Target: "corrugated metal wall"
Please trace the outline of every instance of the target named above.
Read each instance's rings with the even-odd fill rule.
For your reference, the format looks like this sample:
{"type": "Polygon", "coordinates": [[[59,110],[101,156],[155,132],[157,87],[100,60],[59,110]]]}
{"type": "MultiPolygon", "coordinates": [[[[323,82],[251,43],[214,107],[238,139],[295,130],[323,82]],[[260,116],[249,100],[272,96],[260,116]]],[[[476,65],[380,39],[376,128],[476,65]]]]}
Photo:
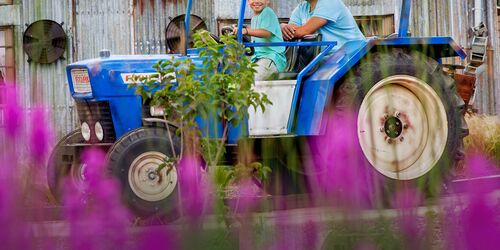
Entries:
{"type": "MultiPolygon", "coordinates": [[[[70,49],[67,49],[63,60],[59,60],[54,63],[46,65],[40,64],[34,62],[28,63],[28,56],[23,52],[22,45],[22,35],[26,27],[25,25],[43,19],[49,19],[63,24],[63,28],[67,33],[69,39],[71,36],[71,28],[70,24],[71,16],[71,2],[65,1],[41,0],[23,0],[19,19],[20,23],[15,27],[16,55],[16,64],[17,68],[16,72],[17,84],[21,87],[24,104],[27,108],[31,108],[41,104],[45,105],[52,110],[54,123],[59,136],[75,128],[75,113],[72,107],[73,102],[69,95],[65,71],[66,64],[73,60],[70,49]]],[[[15,3],[20,4],[17,0],[15,3]]]]}
{"type": "Polygon", "coordinates": [[[100,1],[90,0],[26,0],[22,2],[19,20],[19,25],[15,26],[16,54],[17,78],[18,84],[21,88],[25,107],[31,108],[39,104],[45,104],[53,113],[53,120],[58,138],[79,126],[76,122],[76,112],[73,107],[73,100],[69,94],[65,69],[67,64],[74,61],[96,57],[98,52],[103,49],[111,49],[113,53],[130,54],[132,50],[131,20],[132,15],[131,0],[100,1]],[[68,46],[63,60],[59,60],[54,63],[45,65],[34,62],[28,63],[28,58],[22,48],[22,35],[25,29],[25,25],[41,19],[49,19],[61,23],[68,36],[68,46]]]}
{"type": "Polygon", "coordinates": [[[493,0],[491,1],[487,0],[485,6],[484,5],[486,20],[486,24],[489,31],[489,52],[487,60],[488,67],[483,74],[486,79],[480,82],[477,88],[477,92],[475,106],[481,113],[500,115],[500,30],[499,17],[497,7],[497,1],[493,0]]]}
{"type": "MultiPolygon", "coordinates": [[[[185,9],[187,4],[187,0],[154,0],[150,1],[142,0],[136,0],[134,6],[134,25],[133,23],[135,41],[134,42],[134,50],[135,54],[155,54],[166,53],[165,31],[170,20],[177,16],[185,13],[185,9]]],[[[204,20],[209,30],[215,30],[215,19],[213,18],[214,4],[213,0],[204,0],[202,1],[193,1],[191,13],[200,17],[204,20]]]]}
{"type": "Polygon", "coordinates": [[[89,0],[68,0],[74,2],[74,7],[72,11],[74,14],[74,24],[75,34],[73,46],[75,50],[75,59],[78,60],[93,58],[97,57],[100,50],[109,49],[114,54],[132,54],[132,41],[133,39],[131,29],[132,14],[133,10],[131,0],[107,0],[103,1],[89,0]]]}
{"type": "MultiPolygon", "coordinates": [[[[396,2],[401,0],[344,0],[344,2],[349,8],[353,15],[357,16],[380,15],[394,14],[395,10],[399,10],[396,2]]],[[[239,1],[229,0],[214,0],[215,5],[214,10],[215,17],[221,19],[234,19],[238,17],[239,13],[239,1]]],[[[275,12],[279,18],[289,18],[292,12],[297,5],[304,0],[270,0],[270,6],[275,12]]],[[[245,18],[251,18],[252,14],[251,10],[247,7],[245,18]]]]}
{"type": "Polygon", "coordinates": [[[421,0],[417,1],[412,1],[412,13],[410,29],[413,36],[451,36],[460,44],[465,47],[468,43],[468,39],[466,30],[470,27],[469,16],[469,9],[465,1],[447,0],[421,0]]]}

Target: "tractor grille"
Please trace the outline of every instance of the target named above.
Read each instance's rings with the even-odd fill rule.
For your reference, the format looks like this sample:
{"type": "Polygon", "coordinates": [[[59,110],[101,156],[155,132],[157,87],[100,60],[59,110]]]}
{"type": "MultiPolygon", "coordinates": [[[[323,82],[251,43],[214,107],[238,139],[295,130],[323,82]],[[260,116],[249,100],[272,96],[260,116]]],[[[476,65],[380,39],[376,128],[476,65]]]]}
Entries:
{"type": "Polygon", "coordinates": [[[91,132],[91,137],[90,142],[93,143],[99,142],[95,135],[94,126],[97,121],[101,123],[104,133],[104,138],[101,142],[114,142],[116,139],[112,118],[112,115],[110,110],[109,103],[105,101],[99,102],[76,102],[77,112],[81,123],[86,122],[90,126],[91,132]]]}

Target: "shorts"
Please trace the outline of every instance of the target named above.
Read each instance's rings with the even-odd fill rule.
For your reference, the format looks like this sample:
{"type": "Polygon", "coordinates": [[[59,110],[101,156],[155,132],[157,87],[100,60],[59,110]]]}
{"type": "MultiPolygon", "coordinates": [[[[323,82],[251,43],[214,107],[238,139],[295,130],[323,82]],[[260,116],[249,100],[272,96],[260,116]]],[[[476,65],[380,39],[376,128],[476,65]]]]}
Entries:
{"type": "Polygon", "coordinates": [[[278,72],[277,68],[275,64],[271,59],[265,58],[260,58],[255,61],[257,65],[255,68],[256,72],[254,77],[255,81],[261,81],[268,80],[272,74],[273,74],[278,72]]]}

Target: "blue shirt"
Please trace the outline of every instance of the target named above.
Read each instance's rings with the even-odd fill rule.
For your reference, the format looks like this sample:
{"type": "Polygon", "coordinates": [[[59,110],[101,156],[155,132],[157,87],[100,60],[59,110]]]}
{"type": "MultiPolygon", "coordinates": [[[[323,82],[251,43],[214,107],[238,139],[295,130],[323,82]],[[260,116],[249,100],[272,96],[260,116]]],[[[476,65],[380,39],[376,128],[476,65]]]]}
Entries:
{"type": "MultiPolygon", "coordinates": [[[[261,42],[267,43],[272,42],[283,42],[282,34],[278,18],[272,9],[268,7],[266,7],[257,15],[251,18],[251,29],[265,29],[271,33],[271,38],[266,38],[252,37],[252,41],[260,43],[261,42]]],[[[281,46],[269,46],[267,47],[255,47],[255,53],[251,60],[254,61],[260,58],[267,58],[271,60],[275,63],[277,70],[280,72],[284,71],[286,66],[285,47],[281,46]]]]}
{"type": "Polygon", "coordinates": [[[346,42],[356,40],[366,40],[364,36],[359,29],[351,13],[341,0],[318,0],[317,4],[313,12],[310,11],[310,2],[304,1],[295,8],[291,15],[289,23],[302,26],[312,17],[319,17],[327,20],[328,22],[317,31],[322,34],[322,41],[336,41],[339,43],[334,47],[333,51],[337,50],[345,44],[346,42]]]}

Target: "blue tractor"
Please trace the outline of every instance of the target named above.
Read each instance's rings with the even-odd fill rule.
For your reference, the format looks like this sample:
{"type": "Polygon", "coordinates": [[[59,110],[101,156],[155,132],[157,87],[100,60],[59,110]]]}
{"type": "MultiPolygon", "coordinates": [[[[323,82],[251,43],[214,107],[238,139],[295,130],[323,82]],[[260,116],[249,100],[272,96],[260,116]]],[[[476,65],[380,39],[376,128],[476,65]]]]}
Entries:
{"type": "MultiPolygon", "coordinates": [[[[355,111],[358,141],[364,155],[358,155],[369,162],[372,168],[366,171],[373,171],[390,183],[424,180],[434,174],[445,175],[463,155],[463,137],[469,133],[463,117],[464,103],[457,94],[454,80],[442,70],[441,59],[445,57],[466,57],[466,53],[449,37],[408,37],[408,20],[411,1],[404,0],[398,34],[389,38],[348,42],[333,53],[328,53],[336,45],[336,41],[300,41],[271,44],[244,43],[247,47],[264,46],[288,46],[291,52],[287,68],[294,70],[269,81],[256,82],[255,88],[266,93],[274,104],[267,107],[265,112],[249,112],[248,120],[243,121],[248,129],[242,133],[229,131],[228,148],[238,144],[239,139],[246,138],[258,140],[288,140],[298,143],[302,138],[321,137],[325,132],[327,111],[341,113],[348,109],[355,111]],[[302,47],[320,47],[305,65],[297,67],[302,47]]],[[[197,50],[187,49],[185,53],[162,55],[111,55],[105,51],[98,58],[76,62],[66,66],[70,92],[75,101],[81,126],[60,140],[51,155],[48,165],[48,179],[51,190],[59,198],[63,178],[71,178],[76,184],[85,180],[85,167],[80,158],[81,151],[90,147],[98,147],[107,151],[109,171],[121,181],[123,200],[139,215],[168,214],[176,210],[180,198],[176,164],[168,170],[155,171],[165,158],[173,158],[172,143],[175,151],[179,150],[180,138],[164,125],[160,126],[154,122],[154,115],[129,85],[133,82],[133,76],[146,76],[156,73],[152,66],[160,60],[177,60],[189,57],[196,63],[203,63],[197,50]]],[[[238,40],[242,42],[243,15],[247,0],[242,0],[238,28],[238,40]]],[[[191,0],[189,0],[186,13],[186,31],[189,26],[191,0]]]]}

